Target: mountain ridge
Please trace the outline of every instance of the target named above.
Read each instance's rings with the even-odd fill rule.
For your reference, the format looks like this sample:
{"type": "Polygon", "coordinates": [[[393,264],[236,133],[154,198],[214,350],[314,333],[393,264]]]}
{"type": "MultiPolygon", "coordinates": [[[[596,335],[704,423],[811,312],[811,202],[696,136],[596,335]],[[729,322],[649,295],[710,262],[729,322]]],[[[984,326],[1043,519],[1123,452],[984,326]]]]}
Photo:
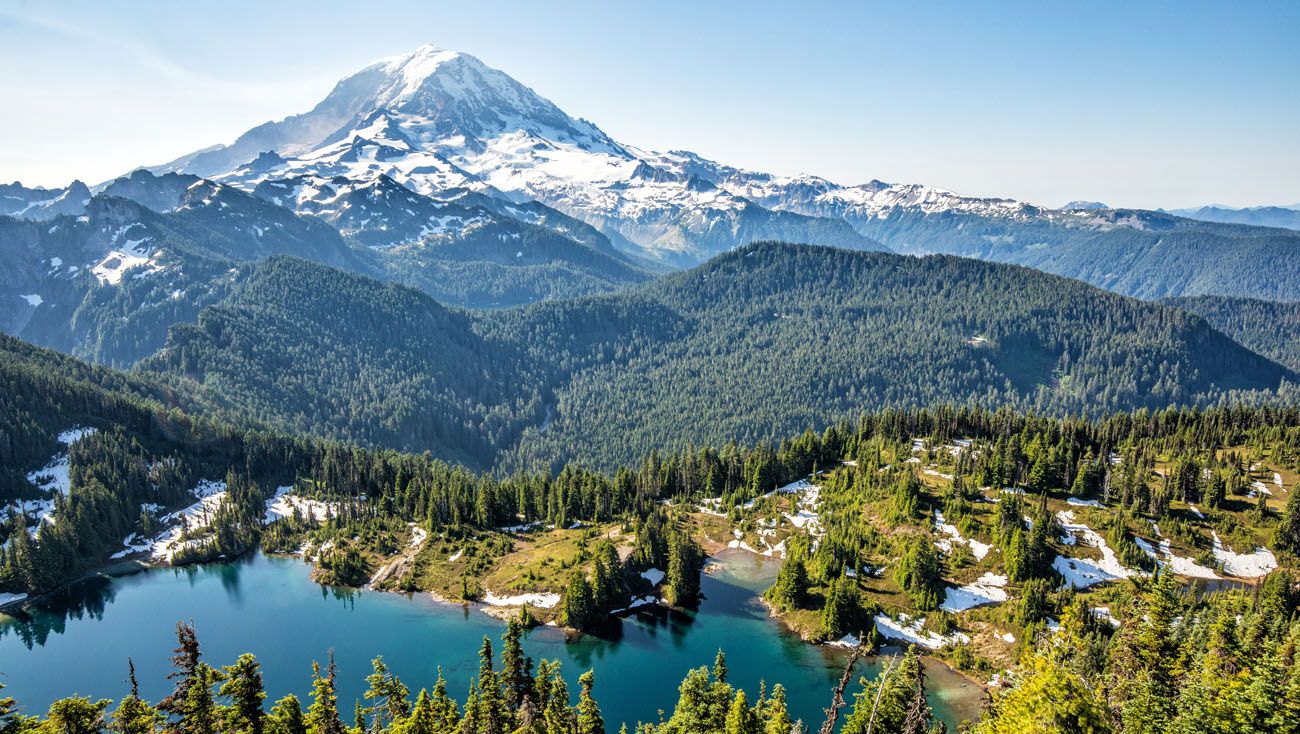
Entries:
{"type": "Polygon", "coordinates": [[[423,423],[392,433],[400,448],[423,450],[419,438],[441,422],[462,427],[447,436],[476,464],[521,467],[573,458],[612,464],[649,446],[671,447],[688,440],[760,440],[801,428],[816,416],[838,418],[880,405],[919,406],[949,402],[1014,406],[1055,413],[1092,414],[1120,408],[1213,404],[1229,395],[1264,399],[1297,380],[1293,372],[1236,344],[1198,317],[1026,268],[945,256],[914,257],[762,242],[720,256],[701,266],[618,292],[434,320],[457,325],[446,337],[463,357],[442,360],[437,326],[352,330],[361,313],[365,324],[408,323],[409,315],[447,311],[417,290],[392,301],[393,285],[286,258],[244,266],[248,273],[271,267],[284,287],[235,288],[236,298],[200,313],[198,325],[173,328],[166,347],[140,368],[197,380],[208,393],[237,396],[243,412],[335,438],[373,442],[386,421],[423,423]],[[296,304],[292,294],[306,284],[329,299],[296,304]],[[323,386],[310,402],[299,392],[305,384],[323,386]],[[420,405],[447,405],[445,409],[417,411],[420,405]]]}

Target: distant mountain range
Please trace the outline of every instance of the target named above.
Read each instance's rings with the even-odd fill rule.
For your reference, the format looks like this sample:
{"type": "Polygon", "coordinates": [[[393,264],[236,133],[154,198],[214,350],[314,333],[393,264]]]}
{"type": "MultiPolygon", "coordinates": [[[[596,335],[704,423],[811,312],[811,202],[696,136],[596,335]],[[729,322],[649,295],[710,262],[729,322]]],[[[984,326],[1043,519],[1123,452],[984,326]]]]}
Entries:
{"type": "Polygon", "coordinates": [[[1197,208],[1171,210],[1171,214],[1203,221],[1281,228],[1300,230],[1300,204],[1287,207],[1277,206],[1263,206],[1244,208],[1235,208],[1211,205],[1197,208]]]}

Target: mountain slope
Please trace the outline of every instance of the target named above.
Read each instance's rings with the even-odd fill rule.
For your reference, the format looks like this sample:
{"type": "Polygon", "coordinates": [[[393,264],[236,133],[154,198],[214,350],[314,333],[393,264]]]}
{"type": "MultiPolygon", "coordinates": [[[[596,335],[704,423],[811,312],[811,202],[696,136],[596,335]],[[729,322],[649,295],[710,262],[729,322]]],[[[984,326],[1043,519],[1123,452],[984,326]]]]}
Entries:
{"type": "Polygon", "coordinates": [[[744,243],[766,239],[918,254],[943,253],[1027,265],[1142,298],[1211,294],[1300,299],[1300,235],[1291,231],[1197,221],[1158,212],[1109,208],[1089,201],[1054,210],[1011,199],[969,197],[918,184],[869,183],[846,186],[811,175],[785,177],[728,166],[687,151],[652,152],[615,141],[590,122],[575,118],[507,75],[465,54],[425,46],[405,56],[374,64],[345,79],[312,111],[253,129],[228,146],[201,151],[159,168],[208,175],[249,190],[268,180],[307,176],[369,182],[385,175],[419,194],[445,198],[446,192],[466,191],[510,201],[536,200],[594,226],[625,251],[676,267],[688,267],[744,243]],[[1276,277],[1255,277],[1260,270],[1276,277]]]}
{"type": "MultiPolygon", "coordinates": [[[[690,440],[758,439],[796,430],[822,416],[852,415],[865,408],[964,401],[1075,413],[1213,401],[1226,390],[1274,388],[1294,375],[1236,344],[1196,317],[1031,270],[942,256],[915,258],[759,243],[635,291],[674,317],[649,345],[630,339],[605,348],[617,357],[578,370],[557,393],[556,416],[546,432],[526,431],[518,456],[626,454],[639,446],[675,446],[690,440]]],[[[496,315],[495,322],[505,329],[535,328],[536,321],[590,323],[596,320],[585,311],[601,298],[496,315]]]]}
{"type": "Polygon", "coordinates": [[[485,466],[506,455],[513,466],[572,458],[603,464],[689,441],[766,438],[881,405],[923,405],[950,401],[1013,405],[1055,412],[1096,413],[1114,408],[1210,403],[1232,390],[1275,391],[1294,375],[1236,344],[1201,320],[1177,309],[1129,299],[1033,270],[949,257],[917,258],[782,244],[759,244],[719,257],[702,267],[614,294],[473,314],[450,312],[418,293],[300,261],[278,260],[244,269],[228,303],[204,310],[197,326],[174,328],[167,349],[143,366],[199,380],[232,411],[300,430],[377,444],[466,456],[485,466]]]}
{"type": "Polygon", "coordinates": [[[1216,296],[1202,296],[1190,298],[1168,299],[1168,303],[1203,317],[1216,328],[1246,347],[1283,365],[1294,371],[1300,372],[1300,302],[1280,302],[1216,296]]]}
{"type": "Polygon", "coordinates": [[[203,385],[221,402],[208,405],[233,421],[251,419],[273,423],[295,432],[354,440],[371,445],[431,450],[441,456],[474,465],[490,464],[494,445],[511,441],[520,421],[539,418],[536,391],[516,347],[479,336],[469,316],[447,308],[414,289],[381,282],[296,259],[274,258],[241,268],[229,298],[200,312],[197,323],[174,326],[162,351],[141,363],[141,370],[173,373],[203,385]]]}
{"type": "Polygon", "coordinates": [[[307,175],[324,178],[343,176],[354,182],[388,176],[422,195],[461,189],[491,194],[517,202],[534,199],[597,227],[619,245],[668,264],[688,265],[754,239],[773,238],[865,249],[883,249],[842,221],[769,210],[695,176],[684,176],[652,165],[642,154],[613,140],[593,124],[571,116],[509,76],[466,54],[425,46],[405,56],[375,64],[343,80],[312,111],[253,129],[230,144],[187,155],[154,170],[195,173],[250,188],[266,180],[307,175]]]}
{"type": "Polygon", "coordinates": [[[657,156],[659,166],[704,178],[720,187],[770,208],[841,220],[898,252],[913,254],[941,253],[1023,265],[1080,280],[1127,295],[1145,298],[1207,294],[1243,295],[1273,299],[1300,299],[1300,234],[1284,230],[1196,221],[1161,212],[1109,208],[1084,201],[1058,211],[1010,199],[968,197],[928,186],[874,182],[848,187],[814,176],[781,177],[726,166],[683,150],[657,156]]]}
{"type": "Polygon", "coordinates": [[[291,254],[350,269],[379,272],[361,259],[333,228],[315,219],[300,217],[232,187],[198,179],[158,178],[145,174],[108,188],[141,197],[148,205],[104,193],[93,196],[77,214],[64,214],[45,221],[0,217],[0,249],[8,263],[0,276],[0,329],[37,343],[109,364],[126,366],[161,347],[169,325],[193,319],[201,308],[222,296],[234,264],[278,254],[291,254]]]}

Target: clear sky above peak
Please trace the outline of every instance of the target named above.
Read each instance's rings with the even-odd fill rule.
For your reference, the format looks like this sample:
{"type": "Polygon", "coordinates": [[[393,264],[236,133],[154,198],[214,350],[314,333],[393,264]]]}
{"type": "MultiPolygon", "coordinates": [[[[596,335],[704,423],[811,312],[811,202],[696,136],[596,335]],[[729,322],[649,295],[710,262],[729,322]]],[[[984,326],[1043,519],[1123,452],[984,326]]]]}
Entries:
{"type": "Polygon", "coordinates": [[[173,3],[19,2],[0,5],[0,84],[7,100],[0,118],[0,180],[53,186],[78,178],[93,183],[215,143],[228,142],[253,125],[305,110],[326,94],[337,79],[379,59],[403,55],[424,44],[467,52],[517,78],[573,115],[590,119],[619,141],[650,149],[688,149],[731,164],[783,174],[810,172],[847,184],[874,179],[929,184],[972,195],[1007,196],[1053,206],[1081,198],[1121,206],[1174,208],[1216,202],[1234,206],[1295,203],[1300,195],[1300,2],[872,3],[661,2],[657,3],[276,2],[173,3]]]}

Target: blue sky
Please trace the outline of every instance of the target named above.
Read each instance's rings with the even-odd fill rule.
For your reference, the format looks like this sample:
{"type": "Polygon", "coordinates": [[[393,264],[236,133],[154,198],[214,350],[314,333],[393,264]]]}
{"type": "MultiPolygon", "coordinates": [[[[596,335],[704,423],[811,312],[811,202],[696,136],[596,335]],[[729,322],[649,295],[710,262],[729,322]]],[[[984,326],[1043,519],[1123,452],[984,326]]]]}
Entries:
{"type": "Polygon", "coordinates": [[[0,180],[57,186],[76,176],[91,183],[233,137],[255,124],[306,109],[326,93],[336,79],[380,57],[395,56],[425,42],[468,52],[511,74],[569,112],[592,120],[617,139],[652,149],[685,148],[735,165],[787,174],[809,171],[846,183],[877,179],[931,184],[967,194],[1010,196],[1049,205],[1085,198],[1119,205],[1167,208],[1214,202],[1237,206],[1300,203],[1300,2],[761,3],[712,1],[635,3],[443,2],[18,2],[0,5],[0,140],[0,180]]]}

